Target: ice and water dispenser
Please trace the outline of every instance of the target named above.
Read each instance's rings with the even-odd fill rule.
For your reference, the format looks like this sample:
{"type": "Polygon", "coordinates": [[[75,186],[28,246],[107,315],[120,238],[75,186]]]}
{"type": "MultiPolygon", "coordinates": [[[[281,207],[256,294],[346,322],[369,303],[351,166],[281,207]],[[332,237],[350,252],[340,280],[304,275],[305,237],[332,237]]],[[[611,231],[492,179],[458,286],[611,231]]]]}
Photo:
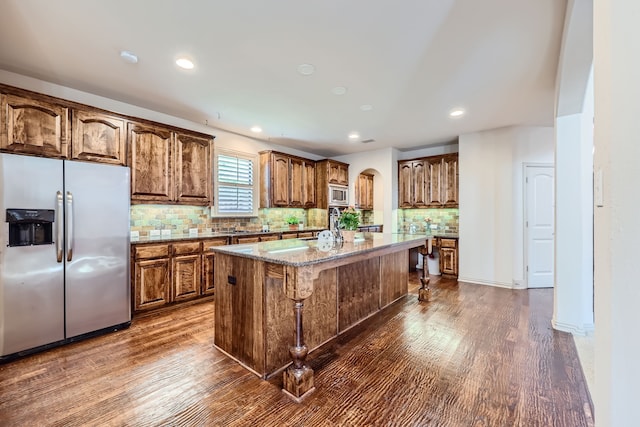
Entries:
{"type": "Polygon", "coordinates": [[[6,220],[9,224],[9,246],[25,246],[53,244],[53,235],[52,231],[55,214],[54,210],[24,209],[6,209],[6,220]]]}

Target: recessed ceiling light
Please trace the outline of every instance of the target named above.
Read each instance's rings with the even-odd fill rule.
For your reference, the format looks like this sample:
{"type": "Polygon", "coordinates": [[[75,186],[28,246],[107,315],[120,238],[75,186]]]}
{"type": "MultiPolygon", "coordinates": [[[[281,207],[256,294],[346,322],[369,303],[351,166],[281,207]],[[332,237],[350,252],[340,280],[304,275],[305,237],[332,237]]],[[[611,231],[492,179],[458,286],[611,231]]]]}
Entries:
{"type": "Polygon", "coordinates": [[[356,132],[351,132],[348,136],[349,139],[352,140],[358,139],[361,136],[356,132]]]}
{"type": "Polygon", "coordinates": [[[298,66],[298,72],[302,75],[307,76],[313,74],[315,71],[315,67],[311,64],[306,64],[306,63],[298,66]]]}
{"type": "Polygon", "coordinates": [[[449,115],[451,116],[449,117],[459,117],[465,114],[465,110],[460,108],[458,108],[450,111],[449,115]]]}
{"type": "Polygon", "coordinates": [[[120,53],[121,58],[126,62],[134,64],[138,62],[138,57],[134,53],[127,51],[122,50],[120,53]]]}
{"type": "Polygon", "coordinates": [[[194,63],[190,59],[183,57],[176,59],[176,65],[177,65],[181,68],[189,70],[194,68],[194,63]]]}
{"type": "Polygon", "coordinates": [[[256,133],[260,133],[262,132],[262,128],[258,126],[253,126],[249,129],[253,132],[256,133]]]}
{"type": "Polygon", "coordinates": [[[331,92],[336,95],[342,95],[346,94],[347,90],[347,88],[342,86],[338,86],[331,89],[331,92]]]}
{"type": "Polygon", "coordinates": [[[371,111],[373,108],[373,106],[369,104],[363,104],[365,105],[361,105],[360,108],[363,111],[371,111]]]}

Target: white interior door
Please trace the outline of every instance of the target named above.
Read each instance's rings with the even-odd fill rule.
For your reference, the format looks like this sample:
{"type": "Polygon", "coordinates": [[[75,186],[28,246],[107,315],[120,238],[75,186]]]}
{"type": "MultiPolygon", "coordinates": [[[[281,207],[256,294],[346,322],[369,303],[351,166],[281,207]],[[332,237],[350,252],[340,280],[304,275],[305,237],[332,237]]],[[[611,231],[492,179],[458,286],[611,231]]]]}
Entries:
{"type": "Polygon", "coordinates": [[[527,276],[527,283],[529,288],[553,287],[554,283],[554,168],[547,166],[527,166],[525,170],[526,180],[526,202],[525,213],[527,256],[526,262],[527,276]]]}

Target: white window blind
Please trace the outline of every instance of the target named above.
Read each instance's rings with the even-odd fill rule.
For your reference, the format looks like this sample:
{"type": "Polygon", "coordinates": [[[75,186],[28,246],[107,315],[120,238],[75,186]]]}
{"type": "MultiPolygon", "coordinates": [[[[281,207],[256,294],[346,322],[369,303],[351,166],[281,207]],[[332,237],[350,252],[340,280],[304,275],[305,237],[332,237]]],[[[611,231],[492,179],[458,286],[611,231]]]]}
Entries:
{"type": "Polygon", "coordinates": [[[217,153],[216,158],[216,207],[215,211],[220,215],[253,215],[255,208],[255,190],[254,186],[255,174],[255,160],[252,156],[232,153],[217,153]]]}

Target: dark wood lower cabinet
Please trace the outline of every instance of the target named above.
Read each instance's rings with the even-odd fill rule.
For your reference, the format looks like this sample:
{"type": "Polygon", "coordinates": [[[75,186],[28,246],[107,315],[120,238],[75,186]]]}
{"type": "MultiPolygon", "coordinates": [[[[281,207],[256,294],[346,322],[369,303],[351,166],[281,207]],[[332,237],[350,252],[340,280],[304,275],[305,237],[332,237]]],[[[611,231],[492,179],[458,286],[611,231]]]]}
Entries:
{"type": "Polygon", "coordinates": [[[162,259],[144,260],[135,261],[134,274],[135,289],[134,296],[134,311],[139,311],[157,308],[165,305],[170,302],[170,266],[168,258],[160,258],[162,259]]]}
{"type": "Polygon", "coordinates": [[[168,305],[214,294],[214,254],[209,249],[209,247],[227,244],[228,238],[222,238],[203,241],[199,240],[172,243],[136,244],[132,246],[133,281],[133,309],[134,313],[160,308],[168,305]]]}
{"type": "Polygon", "coordinates": [[[439,238],[439,263],[440,271],[443,277],[453,278],[457,278],[458,274],[458,239],[454,238],[439,238]]]}

